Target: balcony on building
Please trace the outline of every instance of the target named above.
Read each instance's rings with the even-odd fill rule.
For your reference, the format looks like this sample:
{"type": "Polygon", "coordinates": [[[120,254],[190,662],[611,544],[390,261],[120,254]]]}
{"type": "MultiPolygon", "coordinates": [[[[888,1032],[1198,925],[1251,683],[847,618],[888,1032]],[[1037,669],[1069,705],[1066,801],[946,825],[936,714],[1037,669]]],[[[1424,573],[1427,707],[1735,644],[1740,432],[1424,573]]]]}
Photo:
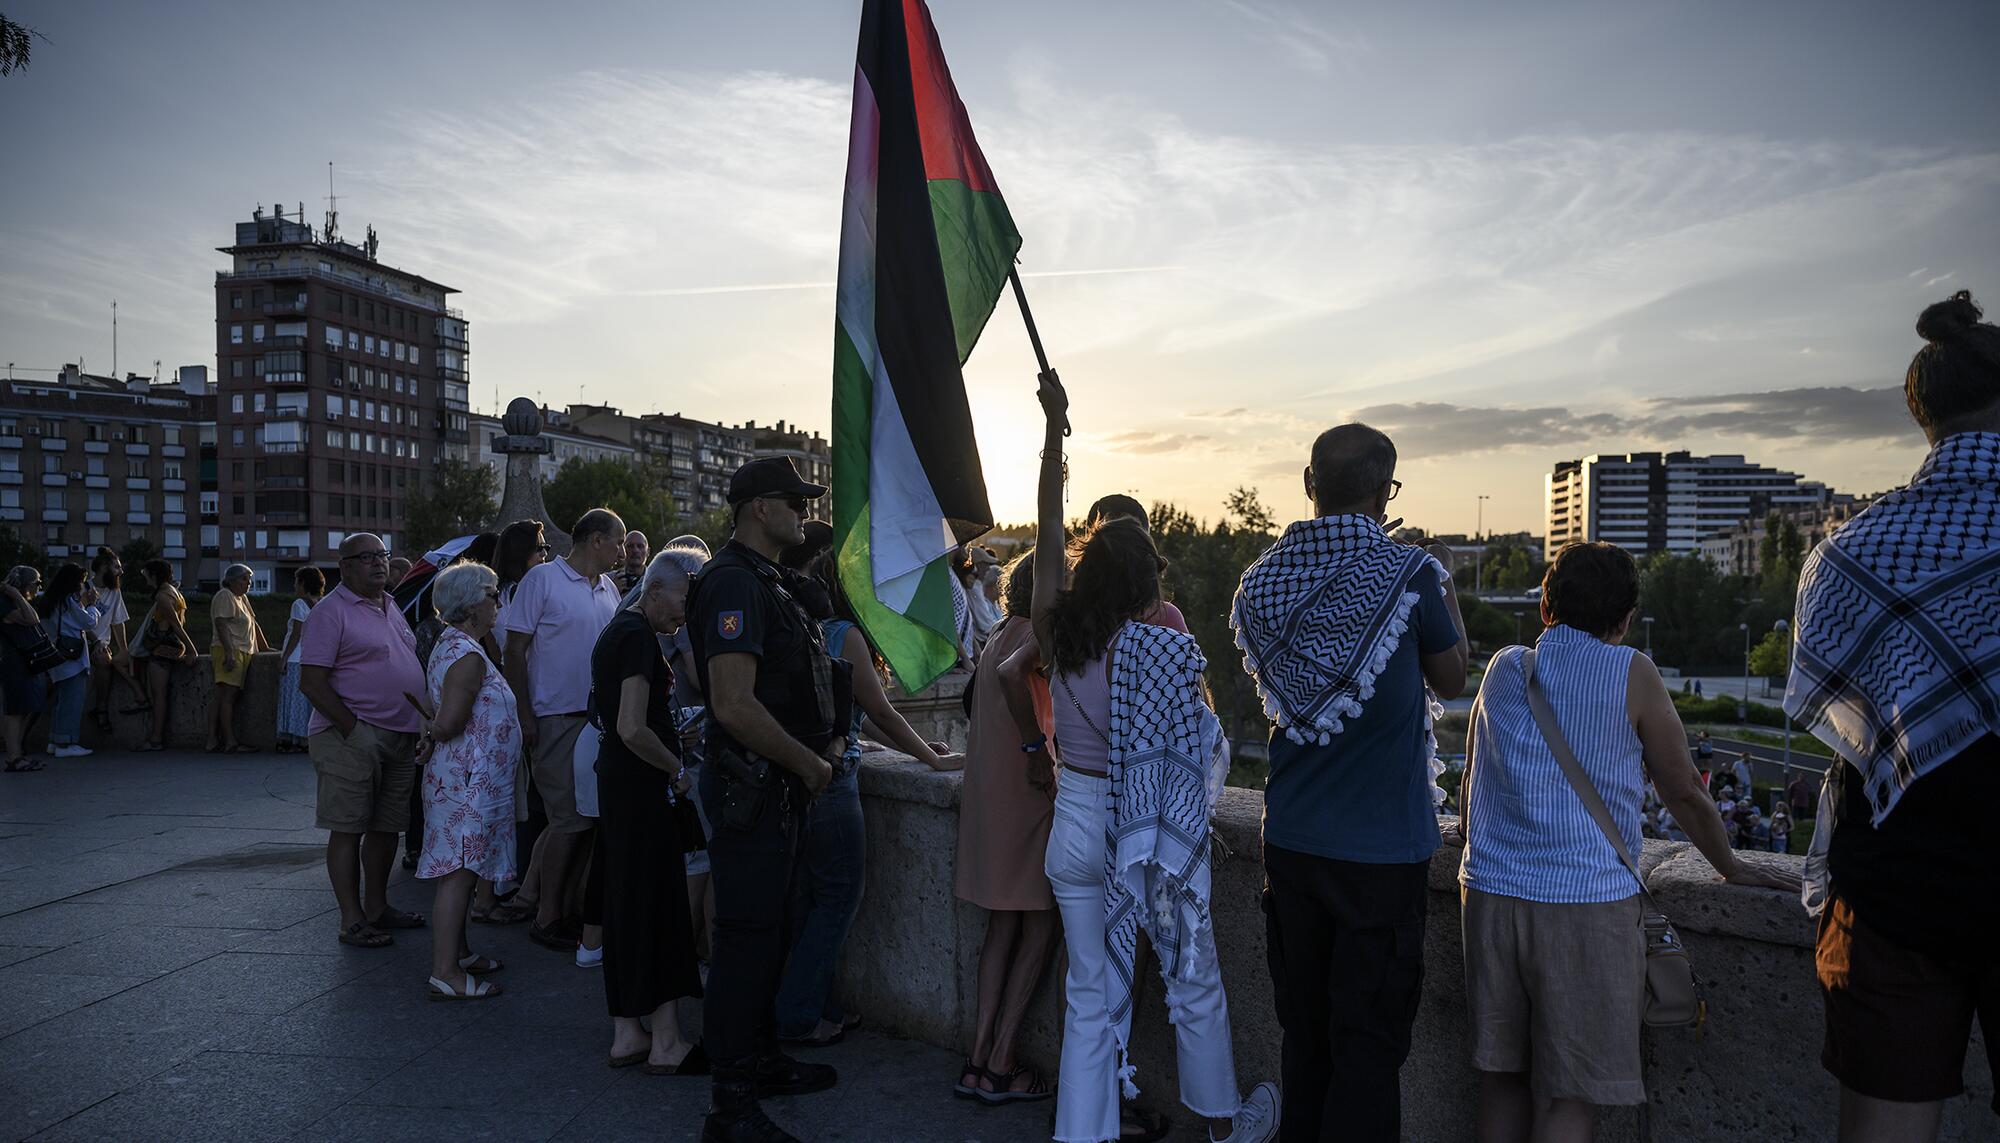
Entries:
{"type": "Polygon", "coordinates": [[[282,455],[299,454],[305,451],[305,442],[267,441],[259,445],[259,451],[267,455],[282,455]]]}
{"type": "Polygon", "coordinates": [[[85,522],[89,524],[108,524],[110,520],[110,513],[106,511],[85,511],[85,522]]]}
{"type": "Polygon", "coordinates": [[[126,489],[134,491],[142,491],[151,489],[151,482],[149,478],[131,477],[126,480],[126,489]]]}
{"type": "Polygon", "coordinates": [[[309,552],[303,547],[269,547],[263,550],[267,558],[286,560],[299,560],[307,558],[309,552]]]}
{"type": "Polygon", "coordinates": [[[129,512],[126,517],[127,523],[133,525],[151,525],[153,515],[149,512],[129,512]]]}
{"type": "Polygon", "coordinates": [[[111,447],[110,442],[99,440],[85,440],[83,444],[83,451],[87,454],[105,455],[109,453],[111,447]]]}
{"type": "Polygon", "coordinates": [[[271,525],[302,524],[307,522],[308,518],[306,513],[302,511],[270,511],[257,514],[257,523],[271,525]]]}
{"type": "Polygon", "coordinates": [[[0,508],[0,521],[21,522],[25,520],[25,510],[21,508],[0,508]]]}
{"type": "Polygon", "coordinates": [[[67,558],[71,553],[70,546],[63,544],[50,544],[47,548],[46,553],[49,557],[57,559],[67,558]]]}
{"type": "Polygon", "coordinates": [[[161,524],[168,526],[184,526],[188,521],[185,513],[166,512],[161,514],[161,524]]]}
{"type": "Polygon", "coordinates": [[[168,444],[161,447],[161,455],[165,458],[185,458],[187,454],[185,447],[177,444],[168,444]]]}
{"type": "Polygon", "coordinates": [[[0,435],[0,449],[20,449],[24,447],[24,439],[17,435],[0,435]]]}
{"type": "Polygon", "coordinates": [[[43,449],[53,451],[62,451],[67,449],[68,445],[67,438],[60,436],[44,436],[39,438],[43,449]]]}
{"type": "Polygon", "coordinates": [[[62,473],[43,473],[41,480],[42,487],[65,487],[69,481],[67,475],[62,473]]]}
{"type": "Polygon", "coordinates": [[[186,490],[186,482],[182,479],[170,479],[161,480],[161,487],[163,491],[174,492],[181,492],[186,490]]]}
{"type": "Polygon", "coordinates": [[[302,315],[308,313],[307,302],[305,298],[301,297],[290,301],[277,301],[266,303],[262,306],[262,312],[266,315],[274,316],[291,315],[297,314],[302,315]]]}
{"type": "Polygon", "coordinates": [[[184,559],[187,558],[187,552],[185,548],[179,547],[171,547],[163,549],[163,557],[172,560],[184,559]]]}
{"type": "Polygon", "coordinates": [[[19,486],[24,484],[24,474],[17,470],[0,470],[0,486],[19,486]]]}
{"type": "Polygon", "coordinates": [[[64,509],[44,509],[41,514],[42,519],[49,522],[67,522],[70,514],[64,509]]]}
{"type": "Polygon", "coordinates": [[[85,475],[84,482],[86,488],[103,489],[109,489],[111,481],[109,475],[85,475]]]}

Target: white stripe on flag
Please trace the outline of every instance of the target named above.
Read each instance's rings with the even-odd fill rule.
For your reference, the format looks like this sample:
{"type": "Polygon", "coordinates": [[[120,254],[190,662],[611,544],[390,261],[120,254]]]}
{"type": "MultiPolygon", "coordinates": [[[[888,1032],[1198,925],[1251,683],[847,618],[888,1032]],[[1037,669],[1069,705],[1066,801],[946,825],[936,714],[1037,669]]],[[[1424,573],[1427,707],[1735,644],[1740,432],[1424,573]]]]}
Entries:
{"type": "Polygon", "coordinates": [[[907,610],[926,566],[951,550],[955,543],[902,416],[875,338],[876,184],[879,147],[879,111],[865,76],[857,67],[844,200],[837,310],[838,320],[870,372],[872,389],[869,453],[870,550],[877,599],[899,613],[907,610]]]}

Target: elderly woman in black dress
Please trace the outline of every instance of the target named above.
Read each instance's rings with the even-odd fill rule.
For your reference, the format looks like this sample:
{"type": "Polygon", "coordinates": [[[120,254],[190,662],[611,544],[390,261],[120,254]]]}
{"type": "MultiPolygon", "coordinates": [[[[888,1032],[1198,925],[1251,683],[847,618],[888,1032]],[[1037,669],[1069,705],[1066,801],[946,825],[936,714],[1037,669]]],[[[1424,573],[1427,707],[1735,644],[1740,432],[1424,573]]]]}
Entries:
{"type": "Polygon", "coordinates": [[[652,558],[636,591],[602,632],[591,656],[593,703],[601,736],[598,758],[603,905],[605,992],[614,1030],[609,1062],[612,1068],[643,1064],[650,1075],[707,1075],[710,1063],[702,1049],[682,1036],[675,1004],[679,998],[701,996],[682,856],[697,837],[688,793],[693,781],[683,764],[673,702],[673,672],[661,652],[659,635],[675,633],[684,621],[691,578],[704,564],[704,552],[671,546],[652,558]],[[641,1021],[650,1016],[650,1035],[641,1021]]]}

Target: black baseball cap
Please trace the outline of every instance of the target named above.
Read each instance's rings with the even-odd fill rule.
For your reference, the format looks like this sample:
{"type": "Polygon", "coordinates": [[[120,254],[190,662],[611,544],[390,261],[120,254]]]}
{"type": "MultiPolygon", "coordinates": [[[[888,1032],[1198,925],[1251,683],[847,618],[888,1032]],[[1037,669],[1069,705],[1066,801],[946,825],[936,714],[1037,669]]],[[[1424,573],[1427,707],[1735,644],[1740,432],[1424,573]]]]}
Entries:
{"type": "Polygon", "coordinates": [[[760,458],[744,464],[731,476],[727,500],[732,507],[759,497],[791,496],[816,499],[828,492],[826,487],[805,481],[798,473],[791,459],[781,456],[760,458]]]}

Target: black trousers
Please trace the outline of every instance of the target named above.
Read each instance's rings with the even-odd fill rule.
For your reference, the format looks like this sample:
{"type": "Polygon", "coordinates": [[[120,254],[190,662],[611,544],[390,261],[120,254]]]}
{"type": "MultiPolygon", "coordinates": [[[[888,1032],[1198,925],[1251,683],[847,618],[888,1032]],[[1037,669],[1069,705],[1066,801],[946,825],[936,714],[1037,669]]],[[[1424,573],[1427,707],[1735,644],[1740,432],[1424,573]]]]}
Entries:
{"type": "Polygon", "coordinates": [[[792,930],[794,888],[799,869],[806,802],[801,785],[787,773],[775,772],[761,817],[746,830],[723,824],[721,767],[710,765],[700,777],[700,795],[714,829],[708,845],[715,902],[710,971],[705,999],[703,1042],[708,1055],[722,1067],[745,1066],[756,1056],[776,1050],[775,1002],[787,953],[786,934],[792,930]]]}
{"type": "Polygon", "coordinates": [[[1280,1138],[1285,1143],[1340,1140],[1396,1143],[1400,1136],[1399,1071],[1409,1052],[1412,1026],[1421,996],[1428,862],[1384,865],[1339,861],[1265,845],[1267,950],[1283,1037],[1282,1076],[1285,1106],[1280,1138]]]}

